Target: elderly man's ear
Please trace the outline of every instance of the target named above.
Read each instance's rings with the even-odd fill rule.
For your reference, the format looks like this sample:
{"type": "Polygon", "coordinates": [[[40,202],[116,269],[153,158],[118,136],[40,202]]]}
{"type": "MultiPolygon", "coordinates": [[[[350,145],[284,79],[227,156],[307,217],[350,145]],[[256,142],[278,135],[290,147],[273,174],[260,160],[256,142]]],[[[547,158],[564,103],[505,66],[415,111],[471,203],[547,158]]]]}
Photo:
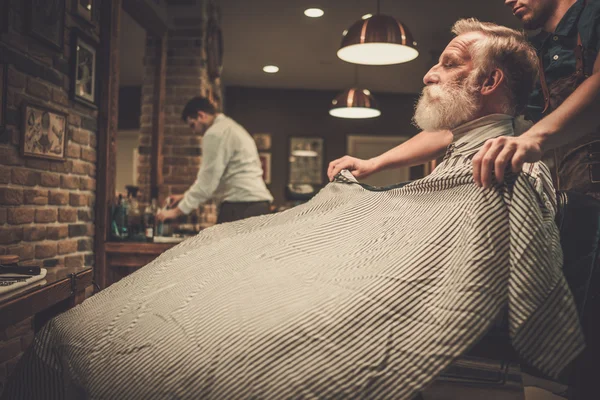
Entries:
{"type": "Polygon", "coordinates": [[[482,86],[481,93],[483,95],[489,95],[494,93],[498,90],[505,79],[504,74],[500,69],[495,69],[486,79],[482,86]]]}

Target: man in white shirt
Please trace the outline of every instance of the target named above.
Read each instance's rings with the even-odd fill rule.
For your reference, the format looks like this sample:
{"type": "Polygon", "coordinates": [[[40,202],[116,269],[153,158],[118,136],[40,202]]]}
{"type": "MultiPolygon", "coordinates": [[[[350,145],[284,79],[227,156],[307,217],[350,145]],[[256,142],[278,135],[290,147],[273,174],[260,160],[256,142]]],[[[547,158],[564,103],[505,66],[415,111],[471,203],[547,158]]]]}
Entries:
{"type": "Polygon", "coordinates": [[[244,128],[229,117],[217,112],[213,104],[205,97],[195,97],[187,103],[182,113],[182,118],[194,132],[203,135],[203,159],[195,183],[182,195],[171,195],[166,201],[172,209],[160,211],[156,218],[161,221],[188,214],[204,202],[213,199],[220,203],[218,223],[228,222],[268,213],[273,198],[263,180],[263,172],[254,140],[244,128]]]}

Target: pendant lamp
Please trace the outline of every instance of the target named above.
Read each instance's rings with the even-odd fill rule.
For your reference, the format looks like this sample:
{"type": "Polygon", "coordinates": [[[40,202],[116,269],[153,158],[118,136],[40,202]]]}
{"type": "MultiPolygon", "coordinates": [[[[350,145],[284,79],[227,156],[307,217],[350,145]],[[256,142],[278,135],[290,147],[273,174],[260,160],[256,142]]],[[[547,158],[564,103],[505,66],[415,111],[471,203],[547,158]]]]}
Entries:
{"type": "Polygon", "coordinates": [[[416,48],[416,43],[406,25],[391,16],[379,14],[379,0],[377,0],[377,14],[357,21],[344,33],[340,48],[337,53],[338,57],[343,60],[351,63],[369,65],[387,65],[403,63],[415,59],[419,53],[416,48]]]}
{"type": "Polygon", "coordinates": [[[360,119],[378,117],[381,113],[374,98],[368,90],[355,87],[353,87],[339,94],[332,102],[329,112],[332,116],[341,118],[360,119]]]}

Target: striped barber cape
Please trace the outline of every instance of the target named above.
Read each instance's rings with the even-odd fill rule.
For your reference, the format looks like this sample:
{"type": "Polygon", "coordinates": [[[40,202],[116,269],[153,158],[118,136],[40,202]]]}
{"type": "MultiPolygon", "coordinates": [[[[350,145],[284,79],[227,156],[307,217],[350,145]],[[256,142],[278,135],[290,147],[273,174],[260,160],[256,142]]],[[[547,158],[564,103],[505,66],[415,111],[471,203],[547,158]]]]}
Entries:
{"type": "Polygon", "coordinates": [[[411,183],[377,190],[357,184],[347,175],[341,175],[307,203],[280,213],[215,226],[167,251],[148,265],[49,322],[38,334],[18,366],[4,394],[5,399],[51,399],[74,398],[111,399],[409,399],[431,383],[442,370],[479,340],[507,308],[512,343],[524,358],[550,375],[556,375],[584,346],[573,300],[561,271],[562,256],[552,201],[546,191],[551,186],[547,168],[537,163],[504,184],[485,190],[474,185],[469,159],[482,142],[472,140],[512,129],[511,121],[501,117],[469,128],[478,135],[454,143],[444,162],[429,176],[411,183]]]}

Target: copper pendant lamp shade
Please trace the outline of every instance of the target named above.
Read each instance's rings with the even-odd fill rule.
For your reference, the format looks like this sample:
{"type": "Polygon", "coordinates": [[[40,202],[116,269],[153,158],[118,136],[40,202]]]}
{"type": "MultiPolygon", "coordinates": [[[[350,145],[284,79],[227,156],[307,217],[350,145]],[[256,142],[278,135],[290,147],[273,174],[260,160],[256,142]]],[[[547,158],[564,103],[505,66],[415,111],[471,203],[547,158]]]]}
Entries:
{"type": "Polygon", "coordinates": [[[419,53],[416,48],[416,44],[411,33],[405,25],[393,17],[386,15],[378,14],[369,18],[355,22],[344,34],[340,48],[337,53],[338,57],[343,60],[351,63],[369,65],[387,65],[407,62],[416,58],[419,53]]]}
{"type": "Polygon", "coordinates": [[[338,95],[332,102],[329,114],[335,117],[357,119],[378,117],[381,113],[374,98],[368,90],[356,88],[350,88],[338,95]]]}

